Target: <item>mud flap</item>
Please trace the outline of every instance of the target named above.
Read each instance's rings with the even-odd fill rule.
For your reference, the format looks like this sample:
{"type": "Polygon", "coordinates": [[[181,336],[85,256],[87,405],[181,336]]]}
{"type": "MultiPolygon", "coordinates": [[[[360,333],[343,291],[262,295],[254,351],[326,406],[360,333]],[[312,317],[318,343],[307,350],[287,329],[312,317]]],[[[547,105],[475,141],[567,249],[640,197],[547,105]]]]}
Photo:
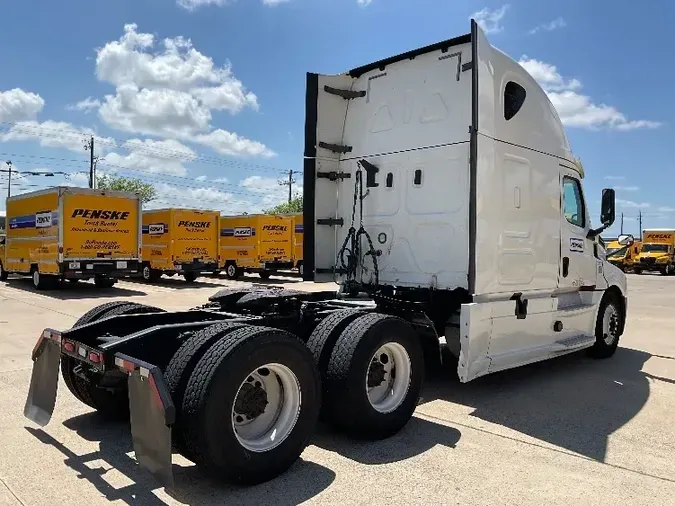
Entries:
{"type": "Polygon", "coordinates": [[[29,390],[24,409],[24,416],[43,427],[50,421],[55,405],[57,392],[59,369],[61,353],[59,334],[51,334],[46,330],[41,337],[33,352],[33,366],[29,390]]]}
{"type": "Polygon", "coordinates": [[[129,373],[128,385],[129,391],[131,431],[135,455],[140,465],[150,471],[157,481],[166,487],[173,487],[172,462],[171,427],[175,420],[175,408],[159,368],[141,361],[122,354],[115,354],[115,361],[118,366],[129,373]]]}

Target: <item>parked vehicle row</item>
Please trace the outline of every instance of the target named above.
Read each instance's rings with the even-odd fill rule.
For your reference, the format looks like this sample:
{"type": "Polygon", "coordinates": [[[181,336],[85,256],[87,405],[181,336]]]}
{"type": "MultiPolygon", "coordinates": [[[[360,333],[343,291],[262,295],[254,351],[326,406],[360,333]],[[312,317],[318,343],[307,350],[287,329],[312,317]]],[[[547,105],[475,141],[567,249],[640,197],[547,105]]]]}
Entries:
{"type": "Polygon", "coordinates": [[[138,194],[74,187],[55,187],[50,189],[14,196],[7,199],[7,236],[0,248],[0,279],[6,279],[10,273],[31,276],[35,287],[41,289],[53,286],[64,280],[71,282],[93,279],[99,287],[111,287],[121,277],[140,277],[149,282],[157,281],[163,274],[183,276],[190,283],[203,273],[219,273],[224,269],[230,279],[236,279],[245,272],[257,272],[264,279],[281,269],[302,268],[302,253],[294,244],[302,242],[302,217],[297,215],[282,216],[264,215],[221,216],[220,212],[178,208],[143,211],[138,194]]]}

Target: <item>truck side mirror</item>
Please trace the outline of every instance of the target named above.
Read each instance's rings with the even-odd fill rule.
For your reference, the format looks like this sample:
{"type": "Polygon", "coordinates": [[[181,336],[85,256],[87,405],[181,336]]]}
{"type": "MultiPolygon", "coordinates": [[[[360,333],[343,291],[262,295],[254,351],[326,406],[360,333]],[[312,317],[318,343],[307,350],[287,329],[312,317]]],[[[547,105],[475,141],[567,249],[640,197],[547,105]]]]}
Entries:
{"type": "Polygon", "coordinates": [[[627,234],[623,235],[620,235],[617,242],[622,246],[629,246],[633,244],[634,243],[634,239],[633,235],[627,234]]]}
{"type": "Polygon", "coordinates": [[[602,190],[601,215],[601,222],[606,229],[613,224],[615,220],[615,193],[614,189],[607,188],[602,190]]]}

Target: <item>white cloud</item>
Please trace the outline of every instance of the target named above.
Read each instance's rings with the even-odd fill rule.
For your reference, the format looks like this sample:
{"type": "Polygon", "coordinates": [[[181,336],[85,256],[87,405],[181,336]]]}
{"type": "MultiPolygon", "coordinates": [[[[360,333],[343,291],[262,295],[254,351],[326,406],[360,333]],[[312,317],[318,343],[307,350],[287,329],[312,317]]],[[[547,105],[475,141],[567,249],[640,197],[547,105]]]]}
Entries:
{"type": "Polygon", "coordinates": [[[537,26],[529,31],[530,34],[535,34],[540,31],[552,31],[566,26],[566,21],[560,17],[550,22],[541,24],[537,26]]]}
{"type": "Polygon", "coordinates": [[[666,206],[662,206],[658,208],[658,211],[662,212],[667,213],[675,212],[675,207],[666,206]]]}
{"type": "Polygon", "coordinates": [[[614,186],[613,188],[617,191],[624,191],[629,192],[638,191],[640,188],[637,186],[614,186]]]}
{"type": "Polygon", "coordinates": [[[608,175],[604,176],[605,181],[606,180],[613,180],[618,181],[625,180],[625,177],[623,176],[619,176],[608,175]]]}
{"type": "Polygon", "coordinates": [[[85,114],[90,112],[101,107],[101,103],[98,99],[94,99],[91,97],[87,97],[87,98],[74,104],[67,107],[68,110],[72,110],[81,111],[85,113],[85,114]]]}
{"type": "Polygon", "coordinates": [[[207,176],[203,175],[199,176],[194,179],[199,182],[203,182],[207,180],[207,176]]]}
{"type": "Polygon", "coordinates": [[[491,10],[486,7],[474,13],[469,17],[474,19],[486,34],[501,32],[503,29],[501,22],[510,6],[509,4],[506,4],[497,9],[491,10]]]}
{"type": "MultiPolygon", "coordinates": [[[[255,176],[250,176],[241,181],[240,185],[251,192],[262,196],[262,202],[263,208],[267,208],[275,206],[283,202],[287,201],[288,195],[288,187],[280,185],[278,179],[269,177],[255,176]]],[[[301,184],[296,184],[293,188],[293,197],[302,195],[303,191],[301,184]]]]}
{"type": "Polygon", "coordinates": [[[15,88],[7,91],[0,92],[0,122],[14,122],[32,120],[36,118],[38,113],[43,109],[45,102],[40,95],[31,92],[27,92],[19,88],[15,88]]]}
{"type": "Polygon", "coordinates": [[[169,89],[139,89],[133,84],[119,86],[116,96],[107,95],[103,104],[99,110],[99,114],[102,120],[111,127],[120,130],[136,133],[161,136],[186,138],[208,129],[211,118],[210,110],[202,105],[190,93],[169,89]]]}
{"type": "Polygon", "coordinates": [[[125,168],[153,173],[158,173],[184,176],[188,170],[182,164],[193,160],[198,156],[193,150],[177,141],[169,139],[164,141],[132,139],[122,145],[129,152],[125,156],[115,152],[107,154],[104,159],[100,161],[100,165],[114,168],[125,168]]]}
{"type": "MultiPolygon", "coordinates": [[[[210,6],[222,7],[230,4],[234,0],[176,0],[176,4],[180,7],[189,11],[193,11],[201,7],[210,6]]],[[[282,3],[285,3],[290,0],[262,0],[262,4],[269,6],[275,6],[282,3]]]]}
{"type": "MultiPolygon", "coordinates": [[[[216,65],[213,59],[197,51],[189,40],[182,37],[168,38],[157,44],[154,35],[138,32],[136,24],[126,24],[124,34],[119,40],[110,42],[97,50],[96,73],[99,79],[115,85],[117,93],[106,95],[99,109],[99,116],[108,126],[122,131],[194,142],[210,147],[222,155],[274,157],[274,152],[261,143],[221,129],[212,129],[212,109],[236,114],[247,108],[258,111],[259,107],[257,96],[245,88],[242,82],[234,77],[229,62],[222,66],[216,65]]],[[[205,5],[204,1],[193,4],[205,5]]]]}
{"type": "Polygon", "coordinates": [[[566,126],[592,129],[607,128],[616,130],[625,131],[642,128],[655,128],[662,126],[660,122],[645,120],[628,120],[624,114],[612,106],[594,103],[591,98],[578,92],[582,85],[578,79],[566,79],[560,74],[555,66],[523,55],[519,61],[520,65],[527,70],[542,87],[555,107],[562,121],[566,126]]]}
{"type": "Polygon", "coordinates": [[[193,141],[209,147],[220,154],[240,156],[242,155],[259,156],[269,158],[277,155],[262,143],[248,139],[232,132],[221,129],[218,129],[204,135],[198,135],[192,138],[193,141]]]}
{"type": "Polygon", "coordinates": [[[648,208],[652,206],[648,203],[644,202],[641,203],[628,200],[620,199],[616,199],[616,203],[619,207],[630,208],[648,208]]]}
{"type": "Polygon", "coordinates": [[[357,4],[358,4],[365,7],[366,6],[370,5],[372,2],[372,0],[357,0],[357,4]]]}
{"type": "Polygon", "coordinates": [[[222,66],[217,66],[211,57],[204,55],[193,47],[191,40],[183,37],[167,38],[161,42],[162,51],[152,52],[156,45],[154,35],[137,32],[137,24],[127,24],[124,28],[125,33],[119,40],[110,42],[97,51],[96,66],[96,74],[100,80],[109,82],[118,87],[132,85],[140,89],[167,89],[188,92],[201,101],[209,108],[227,110],[233,113],[237,113],[247,106],[257,110],[258,104],[256,95],[246,89],[241,81],[235,78],[229,62],[222,66]]]}
{"type": "Polygon", "coordinates": [[[163,183],[153,183],[157,191],[157,199],[148,204],[147,208],[157,208],[182,205],[200,209],[216,210],[228,214],[257,213],[262,211],[263,207],[258,198],[237,192],[230,192],[212,187],[193,188],[163,183]]]}
{"type": "Polygon", "coordinates": [[[30,121],[20,122],[10,128],[8,132],[0,136],[0,141],[18,141],[37,140],[42,147],[63,148],[80,153],[84,151],[84,142],[89,139],[92,135],[96,137],[95,146],[99,153],[109,150],[116,145],[115,140],[111,138],[97,136],[93,129],[82,127],[77,127],[69,123],[49,120],[44,122],[30,121]]]}

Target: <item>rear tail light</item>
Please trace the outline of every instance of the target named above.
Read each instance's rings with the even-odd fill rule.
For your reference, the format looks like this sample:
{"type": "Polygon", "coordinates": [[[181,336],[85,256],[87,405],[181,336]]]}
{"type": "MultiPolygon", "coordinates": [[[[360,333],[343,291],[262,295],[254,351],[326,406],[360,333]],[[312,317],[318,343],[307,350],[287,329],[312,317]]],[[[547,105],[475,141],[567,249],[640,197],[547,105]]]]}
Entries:
{"type": "Polygon", "coordinates": [[[75,344],[69,341],[63,341],[62,345],[65,350],[72,353],[75,352],[75,344]]]}
{"type": "Polygon", "coordinates": [[[64,250],[64,249],[61,245],[58,249],[58,253],[61,254],[63,254],[64,250]]]}
{"type": "Polygon", "coordinates": [[[103,358],[101,354],[94,352],[90,352],[88,357],[89,361],[93,363],[98,364],[103,362],[103,358]]]}

